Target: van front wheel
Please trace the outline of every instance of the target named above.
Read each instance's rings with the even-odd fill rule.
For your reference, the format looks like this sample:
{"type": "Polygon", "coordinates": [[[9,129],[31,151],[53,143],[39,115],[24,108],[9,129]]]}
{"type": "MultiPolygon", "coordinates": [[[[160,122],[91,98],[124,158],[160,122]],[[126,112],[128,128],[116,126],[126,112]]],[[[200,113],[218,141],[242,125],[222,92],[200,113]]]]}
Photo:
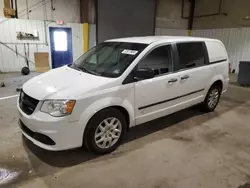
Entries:
{"type": "Polygon", "coordinates": [[[220,99],[221,91],[222,89],[219,84],[218,86],[217,84],[215,85],[214,85],[210,88],[204,101],[202,104],[202,109],[207,112],[211,112],[214,111],[214,110],[217,106],[220,99]]]}
{"type": "Polygon", "coordinates": [[[114,108],[109,108],[111,109],[106,109],[99,112],[91,118],[91,119],[86,128],[84,136],[84,144],[86,148],[90,151],[94,153],[101,154],[103,154],[111,152],[116,149],[119,145],[126,129],[126,121],[124,115],[118,110],[114,108]]]}

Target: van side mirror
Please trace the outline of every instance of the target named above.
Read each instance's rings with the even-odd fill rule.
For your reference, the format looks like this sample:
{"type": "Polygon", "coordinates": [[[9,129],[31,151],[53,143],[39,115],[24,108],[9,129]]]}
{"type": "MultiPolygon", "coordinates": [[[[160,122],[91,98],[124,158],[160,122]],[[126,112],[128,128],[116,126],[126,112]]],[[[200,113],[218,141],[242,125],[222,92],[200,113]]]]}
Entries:
{"type": "Polygon", "coordinates": [[[134,79],[138,81],[141,80],[153,78],[155,75],[154,71],[152,69],[148,68],[139,68],[135,70],[134,73],[134,79]]]}

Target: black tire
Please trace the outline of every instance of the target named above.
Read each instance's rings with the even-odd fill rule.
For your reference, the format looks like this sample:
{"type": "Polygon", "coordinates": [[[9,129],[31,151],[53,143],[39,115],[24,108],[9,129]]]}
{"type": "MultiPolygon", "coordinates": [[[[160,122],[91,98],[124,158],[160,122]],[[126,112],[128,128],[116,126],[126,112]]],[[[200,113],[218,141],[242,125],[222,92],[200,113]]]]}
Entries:
{"type": "Polygon", "coordinates": [[[27,67],[23,67],[21,71],[22,75],[28,75],[30,73],[30,69],[27,67]]]}
{"type": "Polygon", "coordinates": [[[83,144],[88,151],[98,154],[104,154],[109,153],[113,151],[120,145],[122,138],[123,138],[127,128],[127,123],[124,115],[118,110],[114,108],[109,108],[101,111],[94,115],[88,123],[84,133],[83,142],[83,144]],[[120,121],[122,129],[120,137],[116,143],[112,146],[108,148],[102,148],[98,147],[95,141],[95,134],[96,130],[101,122],[106,119],[113,117],[114,117],[120,121]]]}
{"type": "Polygon", "coordinates": [[[220,85],[219,84],[215,84],[213,85],[212,85],[208,92],[204,101],[201,105],[202,110],[205,112],[210,112],[214,111],[217,106],[220,99],[220,97],[222,89],[220,85]],[[216,89],[218,92],[218,99],[216,103],[212,106],[209,105],[209,97],[211,93],[211,92],[215,91],[216,89]]]}

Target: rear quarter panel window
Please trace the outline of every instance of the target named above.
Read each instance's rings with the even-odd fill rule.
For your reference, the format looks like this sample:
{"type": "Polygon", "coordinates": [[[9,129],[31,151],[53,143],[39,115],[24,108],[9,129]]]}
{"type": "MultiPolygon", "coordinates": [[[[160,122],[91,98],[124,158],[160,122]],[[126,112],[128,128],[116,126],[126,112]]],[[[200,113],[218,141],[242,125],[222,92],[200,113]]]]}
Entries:
{"type": "Polygon", "coordinates": [[[225,48],[223,44],[222,43],[218,41],[219,42],[215,41],[206,41],[205,44],[206,44],[209,58],[209,61],[212,62],[228,59],[227,53],[225,48]]]}
{"type": "Polygon", "coordinates": [[[202,42],[186,42],[184,43],[177,43],[177,49],[179,56],[179,68],[182,69],[198,67],[203,65],[207,62],[205,62],[206,56],[204,46],[203,47],[204,43],[202,42]]]}

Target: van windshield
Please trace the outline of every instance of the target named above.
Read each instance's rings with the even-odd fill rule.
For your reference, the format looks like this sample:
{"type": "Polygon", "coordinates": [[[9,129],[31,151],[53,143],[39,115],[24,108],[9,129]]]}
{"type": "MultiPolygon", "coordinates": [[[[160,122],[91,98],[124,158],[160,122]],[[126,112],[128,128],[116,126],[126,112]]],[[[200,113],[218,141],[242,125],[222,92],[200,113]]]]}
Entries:
{"type": "Polygon", "coordinates": [[[121,75],[128,67],[134,60],[147,46],[147,44],[134,43],[116,42],[104,42],[94,47],[84,54],[74,62],[70,67],[75,69],[90,73],[95,75],[107,77],[117,77],[121,75]]]}

